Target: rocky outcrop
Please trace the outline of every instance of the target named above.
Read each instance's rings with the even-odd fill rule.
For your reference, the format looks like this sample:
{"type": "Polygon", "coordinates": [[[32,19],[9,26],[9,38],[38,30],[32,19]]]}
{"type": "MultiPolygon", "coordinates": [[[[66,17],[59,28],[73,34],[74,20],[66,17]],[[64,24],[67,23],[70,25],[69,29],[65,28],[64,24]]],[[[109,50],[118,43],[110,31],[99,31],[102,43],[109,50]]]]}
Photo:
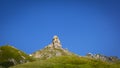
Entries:
{"type": "Polygon", "coordinates": [[[100,54],[95,54],[89,53],[85,56],[91,58],[98,59],[103,61],[114,62],[119,60],[119,58],[115,56],[107,56],[100,54]]]}
{"type": "Polygon", "coordinates": [[[62,47],[61,43],[58,37],[58,36],[55,35],[52,40],[52,43],[47,46],[43,49],[35,52],[30,56],[34,56],[32,57],[36,58],[46,59],[57,56],[69,55],[73,55],[73,53],[72,53],[67,50],[63,48],[62,47]]]}
{"type": "Polygon", "coordinates": [[[46,47],[55,48],[62,48],[62,46],[58,37],[58,36],[55,35],[53,38],[52,43],[46,47]]]}

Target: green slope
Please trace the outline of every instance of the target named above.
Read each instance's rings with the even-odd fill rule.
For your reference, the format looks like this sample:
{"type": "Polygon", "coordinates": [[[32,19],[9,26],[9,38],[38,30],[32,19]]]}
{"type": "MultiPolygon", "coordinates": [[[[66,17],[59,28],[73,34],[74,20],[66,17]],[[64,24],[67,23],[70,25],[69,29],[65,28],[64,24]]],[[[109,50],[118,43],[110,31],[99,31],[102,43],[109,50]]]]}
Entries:
{"type": "Polygon", "coordinates": [[[61,56],[59,57],[55,57],[45,60],[39,60],[39,59],[36,61],[23,64],[17,65],[13,67],[10,68],[120,68],[120,62],[112,63],[105,62],[98,60],[88,58],[84,57],[70,56],[61,56]]]}
{"type": "Polygon", "coordinates": [[[1,46],[0,49],[0,67],[4,67],[7,68],[7,67],[19,64],[25,63],[33,60],[33,59],[23,52],[19,50],[14,47],[9,45],[4,45],[6,46],[1,46]]]}

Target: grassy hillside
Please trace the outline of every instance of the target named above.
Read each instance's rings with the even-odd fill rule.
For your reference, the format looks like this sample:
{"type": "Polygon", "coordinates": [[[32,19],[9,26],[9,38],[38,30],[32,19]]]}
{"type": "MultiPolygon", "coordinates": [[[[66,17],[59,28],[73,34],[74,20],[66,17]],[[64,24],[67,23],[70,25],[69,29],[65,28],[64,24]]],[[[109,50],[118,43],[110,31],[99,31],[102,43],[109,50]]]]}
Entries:
{"type": "Polygon", "coordinates": [[[33,59],[23,52],[19,50],[14,47],[9,45],[4,45],[6,46],[1,46],[0,49],[0,67],[4,67],[7,68],[7,67],[19,64],[25,63],[33,60],[33,59]]]}
{"type": "Polygon", "coordinates": [[[45,60],[39,60],[39,59],[36,61],[23,64],[17,65],[13,67],[10,68],[120,68],[120,62],[112,63],[105,62],[98,60],[88,58],[84,57],[70,56],[59,56],[61,57],[56,57],[45,60]]]}

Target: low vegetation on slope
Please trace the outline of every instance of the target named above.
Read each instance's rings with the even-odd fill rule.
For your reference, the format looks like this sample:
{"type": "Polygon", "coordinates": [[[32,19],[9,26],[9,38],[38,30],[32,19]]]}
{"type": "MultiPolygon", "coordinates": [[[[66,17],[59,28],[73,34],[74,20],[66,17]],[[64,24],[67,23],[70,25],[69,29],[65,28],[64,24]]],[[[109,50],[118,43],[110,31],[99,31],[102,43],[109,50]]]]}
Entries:
{"type": "Polygon", "coordinates": [[[19,50],[14,47],[9,45],[4,45],[6,46],[1,46],[0,49],[0,68],[2,67],[5,68],[15,65],[25,63],[33,60],[30,56],[19,50]]]}
{"type": "Polygon", "coordinates": [[[53,48],[47,47],[43,49],[35,52],[35,53],[32,54],[32,55],[35,59],[37,57],[38,58],[39,57],[41,59],[47,59],[52,57],[61,56],[65,56],[76,55],[73,53],[69,52],[69,51],[62,48],[53,48]]]}
{"type": "Polygon", "coordinates": [[[41,60],[37,59],[37,61],[27,63],[14,66],[15,67],[10,67],[13,68],[120,68],[120,62],[112,63],[105,62],[98,60],[88,58],[84,57],[70,56],[61,56],[59,57],[55,57],[45,60],[41,60]]]}

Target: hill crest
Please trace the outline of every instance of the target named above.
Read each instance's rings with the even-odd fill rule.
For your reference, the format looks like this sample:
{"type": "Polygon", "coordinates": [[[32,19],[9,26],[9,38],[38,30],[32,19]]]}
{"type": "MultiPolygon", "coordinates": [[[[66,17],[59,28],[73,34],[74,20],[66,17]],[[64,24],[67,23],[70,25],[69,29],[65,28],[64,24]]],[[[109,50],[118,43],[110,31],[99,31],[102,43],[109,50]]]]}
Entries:
{"type": "Polygon", "coordinates": [[[31,55],[35,58],[44,58],[45,59],[57,56],[63,56],[66,55],[64,56],[71,55],[76,55],[70,52],[66,49],[62,48],[62,46],[58,36],[55,35],[52,40],[52,43],[48,45],[44,48],[41,50],[35,52],[31,55]]]}

